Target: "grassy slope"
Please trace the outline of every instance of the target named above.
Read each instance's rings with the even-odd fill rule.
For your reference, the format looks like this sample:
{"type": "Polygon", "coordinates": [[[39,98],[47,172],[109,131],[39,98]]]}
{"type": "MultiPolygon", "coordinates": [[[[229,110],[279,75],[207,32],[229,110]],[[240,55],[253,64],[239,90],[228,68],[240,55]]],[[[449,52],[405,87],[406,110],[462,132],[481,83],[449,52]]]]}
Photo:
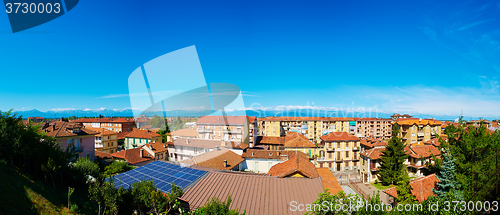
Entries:
{"type": "Polygon", "coordinates": [[[58,194],[52,187],[48,187],[38,181],[33,181],[18,172],[15,168],[0,164],[0,172],[2,173],[0,179],[0,213],[3,214],[74,214],[65,207],[67,203],[60,200],[64,194],[60,193],[58,194]]]}

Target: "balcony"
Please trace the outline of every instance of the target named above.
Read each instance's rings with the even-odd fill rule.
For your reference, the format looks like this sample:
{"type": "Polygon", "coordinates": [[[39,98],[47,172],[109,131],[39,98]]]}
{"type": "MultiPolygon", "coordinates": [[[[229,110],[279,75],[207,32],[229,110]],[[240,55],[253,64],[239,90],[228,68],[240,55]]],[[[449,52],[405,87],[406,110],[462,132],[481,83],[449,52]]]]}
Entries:
{"type": "Polygon", "coordinates": [[[71,146],[70,145],[69,150],[73,150],[78,153],[81,152],[85,151],[84,150],[84,147],[82,146],[71,146]]]}
{"type": "Polygon", "coordinates": [[[335,148],[331,147],[326,147],[326,150],[329,151],[335,151],[335,148]]]}
{"type": "Polygon", "coordinates": [[[213,129],[199,129],[198,132],[201,133],[212,133],[213,131],[213,129]]]}
{"type": "Polygon", "coordinates": [[[316,160],[319,161],[326,161],[326,157],[317,157],[316,160]]]}
{"type": "Polygon", "coordinates": [[[359,147],[353,147],[354,152],[355,151],[359,150],[359,147]]]}
{"type": "Polygon", "coordinates": [[[417,136],[424,136],[424,132],[423,131],[421,132],[420,130],[418,133],[417,131],[417,136]]]}
{"type": "Polygon", "coordinates": [[[95,146],[95,148],[103,148],[103,144],[100,144],[96,143],[95,146]]]}
{"type": "Polygon", "coordinates": [[[234,129],[236,130],[228,129],[223,129],[223,131],[222,129],[223,133],[241,133],[242,132],[241,129],[234,129]]]}

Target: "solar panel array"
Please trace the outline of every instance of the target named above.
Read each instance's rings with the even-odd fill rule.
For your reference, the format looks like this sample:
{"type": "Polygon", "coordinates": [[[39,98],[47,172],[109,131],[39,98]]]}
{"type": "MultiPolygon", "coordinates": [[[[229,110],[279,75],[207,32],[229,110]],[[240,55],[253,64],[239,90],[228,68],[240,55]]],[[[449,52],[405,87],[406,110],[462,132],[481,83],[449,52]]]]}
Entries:
{"type": "Polygon", "coordinates": [[[160,190],[166,193],[170,192],[172,183],[175,183],[175,185],[180,186],[184,188],[186,187],[206,173],[205,171],[184,167],[179,166],[165,162],[161,161],[156,161],[137,168],[133,170],[128,171],[115,176],[115,187],[117,188],[122,187],[126,189],[132,186],[133,183],[143,180],[152,180],[156,187],[160,190]]]}

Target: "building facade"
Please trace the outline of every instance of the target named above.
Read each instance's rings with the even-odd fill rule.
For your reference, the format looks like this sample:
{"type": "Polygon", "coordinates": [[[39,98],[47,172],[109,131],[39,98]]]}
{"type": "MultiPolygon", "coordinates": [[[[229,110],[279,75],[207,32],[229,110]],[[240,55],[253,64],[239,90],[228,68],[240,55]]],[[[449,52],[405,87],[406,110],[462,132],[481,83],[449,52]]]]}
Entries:
{"type": "Polygon", "coordinates": [[[89,128],[87,129],[92,130],[99,133],[95,135],[95,150],[98,151],[109,153],[114,153],[118,151],[118,133],[102,128],[97,129],[95,128],[89,128]]]}
{"type": "Polygon", "coordinates": [[[360,138],[374,138],[386,140],[391,138],[392,136],[392,120],[390,119],[374,118],[358,118],[356,124],[356,136],[360,138]]]}
{"type": "Polygon", "coordinates": [[[127,149],[133,149],[148,143],[161,143],[162,141],[162,136],[158,133],[147,130],[143,130],[135,129],[135,130],[126,135],[125,136],[124,148],[127,149]]]}
{"type": "Polygon", "coordinates": [[[244,143],[249,145],[249,122],[247,116],[203,116],[196,122],[197,130],[199,135],[198,138],[208,140],[231,141],[235,141],[244,143]]]}
{"type": "Polygon", "coordinates": [[[399,125],[399,137],[403,139],[407,145],[412,145],[410,144],[419,145],[423,145],[423,142],[427,141],[434,138],[439,137],[441,134],[442,129],[441,128],[442,122],[437,120],[431,119],[409,119],[405,120],[401,120],[392,123],[399,125]]]}
{"type": "Polygon", "coordinates": [[[360,162],[359,164],[360,157],[359,153],[360,149],[360,139],[352,134],[345,132],[332,132],[328,134],[321,137],[323,149],[319,150],[319,156],[316,160],[319,167],[327,167],[335,171],[354,170],[359,170],[360,162]]]}
{"type": "Polygon", "coordinates": [[[111,131],[118,132],[125,132],[132,131],[135,123],[133,119],[119,118],[80,118],[82,119],[73,120],[70,122],[80,123],[84,126],[88,128],[92,127],[93,128],[104,128],[111,131]]]}
{"type": "Polygon", "coordinates": [[[92,161],[95,159],[95,136],[97,132],[87,129],[83,128],[80,124],[61,121],[54,121],[56,122],[47,123],[41,127],[42,131],[48,136],[54,137],[59,144],[62,150],[70,150],[76,152],[75,158],[87,158],[92,161]]]}

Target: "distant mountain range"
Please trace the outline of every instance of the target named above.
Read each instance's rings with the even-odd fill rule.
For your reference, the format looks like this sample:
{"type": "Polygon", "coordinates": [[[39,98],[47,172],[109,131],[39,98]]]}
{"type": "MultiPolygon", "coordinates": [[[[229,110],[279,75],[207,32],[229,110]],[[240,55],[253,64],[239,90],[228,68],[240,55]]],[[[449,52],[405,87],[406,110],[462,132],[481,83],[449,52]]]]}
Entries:
{"type": "MultiPolygon", "coordinates": [[[[308,109],[290,109],[286,111],[270,110],[225,111],[225,113],[230,116],[239,115],[243,115],[263,117],[275,116],[304,117],[327,117],[366,117],[389,118],[394,113],[375,112],[369,113],[361,112],[323,111],[318,113],[318,110],[308,109]]],[[[31,117],[55,118],[76,116],[77,117],[92,117],[101,115],[108,117],[133,117],[133,112],[129,109],[121,110],[100,108],[102,109],[88,110],[77,110],[71,109],[40,111],[36,109],[25,111],[13,111],[24,118],[31,117]]],[[[166,111],[165,116],[179,116],[196,117],[213,114],[209,111],[191,110],[177,110],[173,111],[166,111]]],[[[441,120],[454,120],[458,118],[458,116],[447,116],[421,115],[415,114],[414,117],[421,118],[435,118],[441,120]]],[[[145,116],[153,116],[155,115],[162,116],[164,112],[146,112],[145,116]]],[[[478,119],[470,117],[464,117],[465,120],[478,119]]]]}

